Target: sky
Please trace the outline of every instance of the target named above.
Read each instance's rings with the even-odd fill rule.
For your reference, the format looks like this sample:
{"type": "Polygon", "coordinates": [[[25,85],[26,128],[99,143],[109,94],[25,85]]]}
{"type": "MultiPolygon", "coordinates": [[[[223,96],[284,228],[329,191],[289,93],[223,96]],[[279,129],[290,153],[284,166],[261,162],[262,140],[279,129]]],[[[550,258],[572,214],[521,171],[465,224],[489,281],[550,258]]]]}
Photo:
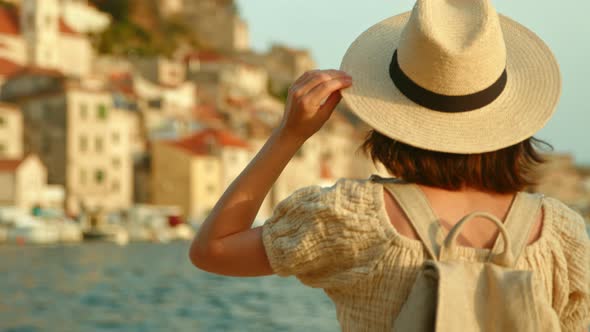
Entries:
{"type": "MultiPolygon", "coordinates": [[[[493,1],[498,11],[516,20],[535,32],[548,44],[555,54],[560,64],[563,78],[563,91],[558,110],[548,124],[535,136],[547,141],[554,146],[557,152],[574,154],[577,163],[590,165],[590,107],[585,99],[590,96],[590,21],[587,15],[590,11],[590,2],[577,0],[546,1],[542,0],[525,0],[511,1],[493,1]]],[[[251,44],[255,50],[263,51],[268,49],[272,43],[279,42],[294,47],[310,49],[320,69],[338,68],[343,55],[355,38],[372,25],[386,18],[411,9],[415,1],[401,0],[370,0],[358,1],[324,0],[237,0],[241,14],[249,24],[251,44]]]]}

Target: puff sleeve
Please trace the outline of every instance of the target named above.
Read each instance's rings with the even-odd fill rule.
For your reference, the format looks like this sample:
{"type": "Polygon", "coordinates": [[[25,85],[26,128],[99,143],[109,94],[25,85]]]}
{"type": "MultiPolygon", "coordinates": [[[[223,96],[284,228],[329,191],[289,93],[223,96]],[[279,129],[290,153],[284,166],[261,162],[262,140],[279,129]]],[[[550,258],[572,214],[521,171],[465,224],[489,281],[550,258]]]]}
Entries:
{"type": "Polygon", "coordinates": [[[340,287],[353,283],[371,272],[387,240],[384,232],[379,230],[378,211],[375,202],[375,188],[354,180],[341,179],[332,187],[309,186],[298,190],[277,205],[272,215],[263,225],[263,242],[271,267],[276,274],[283,277],[294,275],[304,284],[317,288],[325,288],[340,287]]]}
{"type": "Polygon", "coordinates": [[[560,313],[560,319],[563,331],[579,332],[588,328],[590,324],[590,240],[587,233],[585,223],[582,216],[568,209],[563,211],[562,215],[559,221],[559,231],[561,245],[563,249],[563,255],[567,266],[566,271],[567,279],[559,282],[564,289],[565,304],[560,313]]]}

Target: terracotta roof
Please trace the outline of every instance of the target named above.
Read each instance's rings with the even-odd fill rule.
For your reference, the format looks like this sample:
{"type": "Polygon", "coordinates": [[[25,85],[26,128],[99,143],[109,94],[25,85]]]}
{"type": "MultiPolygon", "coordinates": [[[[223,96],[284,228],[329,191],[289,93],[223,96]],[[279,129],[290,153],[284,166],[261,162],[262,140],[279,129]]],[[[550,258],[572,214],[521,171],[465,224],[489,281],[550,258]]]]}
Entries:
{"type": "MultiPolygon", "coordinates": [[[[0,34],[19,35],[21,34],[20,22],[19,17],[19,12],[18,8],[13,8],[0,6],[0,34]]],[[[70,26],[61,18],[59,20],[59,31],[64,34],[79,36],[80,34],[76,31],[70,26]]]]}
{"type": "Polygon", "coordinates": [[[219,62],[224,61],[229,59],[225,56],[219,53],[211,51],[200,51],[196,52],[190,53],[185,56],[185,62],[187,62],[191,60],[197,60],[203,62],[219,62]]]}
{"type": "Polygon", "coordinates": [[[182,149],[194,155],[206,155],[210,153],[209,148],[210,144],[222,147],[236,147],[246,149],[251,149],[248,143],[240,138],[227,131],[218,129],[209,128],[181,140],[167,142],[171,145],[182,149]]]}
{"type": "Polygon", "coordinates": [[[246,98],[237,98],[230,97],[226,98],[226,103],[230,106],[242,109],[242,108],[246,108],[246,107],[251,105],[251,102],[246,98]]]}
{"type": "Polygon", "coordinates": [[[70,26],[61,18],[59,20],[59,29],[61,33],[76,36],[78,36],[81,35],[70,26]]]}
{"type": "Polygon", "coordinates": [[[0,34],[20,35],[20,28],[18,11],[15,8],[11,8],[0,6],[0,34]]]}
{"type": "Polygon", "coordinates": [[[223,120],[223,116],[217,110],[214,105],[208,104],[200,104],[193,109],[193,116],[195,119],[208,120],[223,120]]]}
{"type": "Polygon", "coordinates": [[[110,84],[113,90],[126,95],[129,97],[137,97],[137,94],[134,88],[133,83],[133,79],[132,75],[128,72],[116,72],[110,74],[109,77],[110,84]]]}
{"type": "Polygon", "coordinates": [[[12,172],[18,169],[18,168],[26,158],[21,158],[23,159],[0,159],[0,172],[12,172]]]}
{"type": "Polygon", "coordinates": [[[4,102],[0,102],[0,108],[4,110],[8,110],[16,112],[20,112],[18,105],[13,104],[4,102]]]}
{"type": "Polygon", "coordinates": [[[53,69],[44,68],[28,66],[29,67],[23,67],[7,76],[7,79],[9,79],[21,76],[30,75],[53,76],[53,77],[62,78],[65,76],[61,71],[53,69]]]}
{"type": "Polygon", "coordinates": [[[20,65],[11,61],[11,60],[3,58],[0,58],[0,76],[5,76],[7,77],[23,69],[24,68],[20,65]]]}

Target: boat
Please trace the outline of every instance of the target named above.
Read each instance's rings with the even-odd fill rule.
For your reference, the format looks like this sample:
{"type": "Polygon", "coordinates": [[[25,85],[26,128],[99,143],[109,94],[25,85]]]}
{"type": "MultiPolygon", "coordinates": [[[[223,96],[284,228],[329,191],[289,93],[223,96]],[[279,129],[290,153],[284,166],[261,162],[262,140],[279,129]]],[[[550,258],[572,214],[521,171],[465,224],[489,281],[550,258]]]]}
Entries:
{"type": "Polygon", "coordinates": [[[97,226],[91,227],[86,229],[82,232],[84,240],[93,241],[103,241],[115,243],[119,245],[124,245],[128,244],[129,240],[129,235],[127,231],[122,227],[117,225],[105,225],[103,226],[97,226]]]}
{"type": "Polygon", "coordinates": [[[21,245],[28,244],[54,244],[60,241],[58,229],[52,225],[47,224],[30,217],[28,218],[24,218],[19,220],[14,227],[7,230],[7,238],[8,242],[21,245]]]}

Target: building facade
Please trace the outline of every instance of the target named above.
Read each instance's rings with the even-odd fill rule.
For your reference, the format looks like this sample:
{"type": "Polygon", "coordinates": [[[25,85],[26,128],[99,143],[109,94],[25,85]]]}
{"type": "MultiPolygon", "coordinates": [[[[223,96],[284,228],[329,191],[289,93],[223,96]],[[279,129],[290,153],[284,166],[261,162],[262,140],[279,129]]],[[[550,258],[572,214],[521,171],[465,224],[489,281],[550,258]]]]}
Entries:
{"type": "Polygon", "coordinates": [[[0,6],[0,59],[14,66],[28,66],[59,70],[69,76],[81,77],[90,74],[94,53],[88,38],[70,26],[62,15],[62,4],[57,0],[22,0],[15,7],[0,6]]]}
{"type": "Polygon", "coordinates": [[[5,84],[1,98],[19,104],[22,110],[25,127],[25,152],[36,153],[47,167],[49,184],[64,185],[66,194],[66,209],[73,214],[77,214],[84,210],[115,210],[129,207],[132,203],[132,167],[129,122],[112,109],[112,95],[107,91],[84,86],[79,82],[73,82],[55,73],[30,70],[10,78],[5,84]]]}
{"type": "Polygon", "coordinates": [[[250,160],[252,151],[248,143],[224,130],[216,129],[206,129],[184,139],[174,141],[158,142],[154,144],[152,156],[153,187],[152,194],[154,204],[161,205],[175,205],[182,208],[184,216],[196,220],[202,220],[212,209],[227,187],[244,168],[250,160]]]}
{"type": "Polygon", "coordinates": [[[21,112],[16,106],[7,104],[0,103],[0,159],[18,159],[23,157],[23,121],[21,112]]]}
{"type": "Polygon", "coordinates": [[[240,16],[237,10],[236,4],[231,0],[159,0],[160,7],[165,17],[172,18],[183,21],[192,28],[194,36],[203,47],[210,49],[214,49],[229,52],[243,51],[250,48],[249,33],[248,27],[246,23],[240,16]]]}
{"type": "Polygon", "coordinates": [[[23,210],[30,211],[37,206],[45,206],[47,188],[47,170],[38,157],[34,155],[30,155],[25,158],[16,159],[0,160],[0,205],[17,207],[23,210]]]}

